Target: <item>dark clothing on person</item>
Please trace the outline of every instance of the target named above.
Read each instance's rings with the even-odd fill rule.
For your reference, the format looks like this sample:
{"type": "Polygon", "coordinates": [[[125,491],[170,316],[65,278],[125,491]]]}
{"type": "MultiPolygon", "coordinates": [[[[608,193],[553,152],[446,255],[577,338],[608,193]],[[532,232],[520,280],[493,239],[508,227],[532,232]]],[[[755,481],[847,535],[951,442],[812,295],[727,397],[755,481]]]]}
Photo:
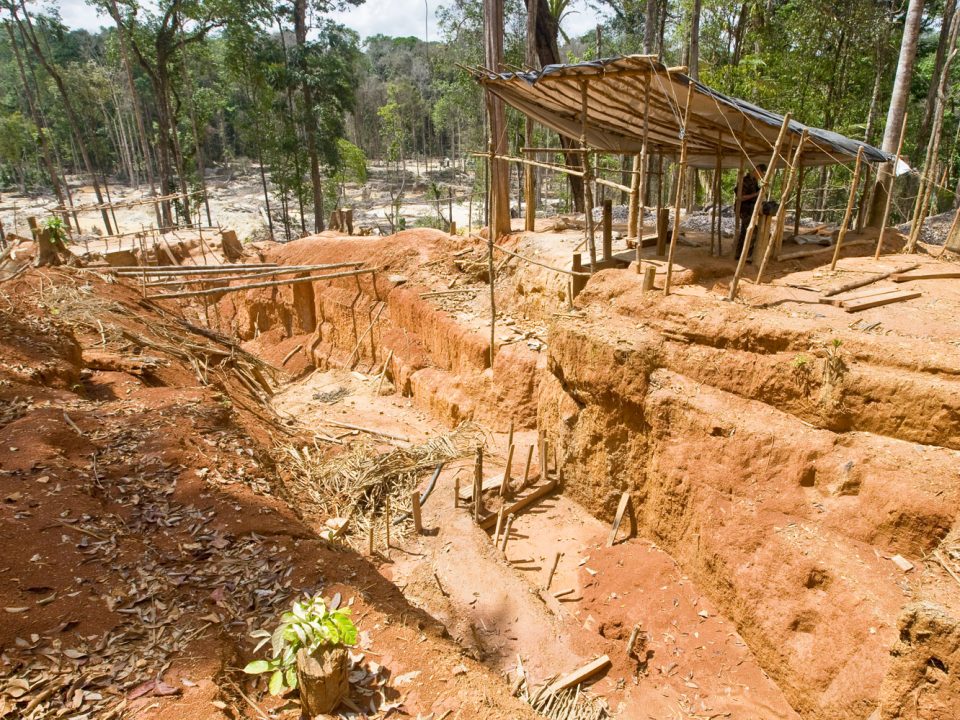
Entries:
{"type": "MultiPolygon", "coordinates": [[[[758,179],[751,173],[747,173],[742,179],[738,194],[741,199],[740,204],[740,227],[735,259],[739,259],[742,253],[746,239],[747,228],[751,218],[758,198],[759,186],[758,179]]],[[[751,252],[748,261],[752,261],[753,247],[751,245],[751,252]]]]}

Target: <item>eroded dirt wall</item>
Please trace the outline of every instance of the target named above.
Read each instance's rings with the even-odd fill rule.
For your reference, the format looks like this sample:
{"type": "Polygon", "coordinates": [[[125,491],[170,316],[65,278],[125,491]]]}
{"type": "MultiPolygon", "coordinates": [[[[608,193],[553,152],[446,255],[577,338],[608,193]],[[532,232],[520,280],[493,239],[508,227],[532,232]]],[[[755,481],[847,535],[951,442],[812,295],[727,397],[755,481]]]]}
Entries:
{"type": "MultiPolygon", "coordinates": [[[[957,452],[951,448],[916,444],[921,437],[953,446],[958,435],[955,376],[936,362],[906,370],[909,357],[843,340],[845,370],[825,384],[823,366],[831,356],[811,353],[812,340],[793,332],[771,332],[760,322],[731,323],[722,313],[744,313],[740,308],[704,310],[683,298],[659,298],[637,307],[617,298],[622,312],[559,320],[551,327],[548,371],[539,396],[540,423],[561,450],[566,492],[600,517],[611,519],[622,491],[631,492],[643,533],[667,549],[738,625],[738,629],[797,710],[806,718],[867,718],[885,697],[884,717],[955,717],[947,714],[918,715],[887,708],[899,685],[918,684],[916,668],[925,643],[941,644],[940,655],[952,657],[957,618],[942,608],[933,623],[945,637],[934,642],[929,634],[905,639],[897,622],[906,603],[930,599],[917,574],[903,574],[888,558],[897,553],[918,564],[955,529],[959,501],[957,452]],[[811,359],[810,385],[792,381],[789,362],[800,350],[811,359]],[[901,660],[890,653],[899,640],[901,660]]],[[[943,672],[936,685],[926,687],[931,707],[952,707],[958,684],[943,672]]]]}

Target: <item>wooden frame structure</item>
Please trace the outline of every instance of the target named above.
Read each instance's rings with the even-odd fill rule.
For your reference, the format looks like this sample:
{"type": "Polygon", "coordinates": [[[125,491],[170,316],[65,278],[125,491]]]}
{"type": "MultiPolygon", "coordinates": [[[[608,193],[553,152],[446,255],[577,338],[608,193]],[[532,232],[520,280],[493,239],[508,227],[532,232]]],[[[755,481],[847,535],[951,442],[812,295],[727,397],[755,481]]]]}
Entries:
{"type": "MultiPolygon", "coordinates": [[[[583,161],[579,169],[532,159],[490,155],[491,159],[505,160],[579,176],[584,180],[585,242],[590,258],[589,272],[612,266],[612,256],[597,257],[593,213],[592,182],[629,193],[628,235],[641,247],[646,185],[651,155],[657,155],[660,178],[657,203],[657,255],[664,255],[670,237],[664,293],[669,293],[683,195],[682,182],[675,186],[672,233],[662,216],[663,158],[671,160],[681,166],[713,171],[714,206],[719,203],[722,171],[738,169],[738,185],[745,169],[768,165],[750,229],[760,228],[763,265],[758,280],[771,257],[778,257],[785,224],[785,206],[793,187],[797,186],[797,218],[800,210],[799,192],[805,170],[819,166],[856,162],[858,179],[861,165],[899,162],[899,158],[857,140],[826,130],[810,127],[747,102],[723,94],[685,75],[685,68],[669,68],[652,55],[631,55],[567,65],[553,65],[537,71],[499,73],[482,67],[470,70],[474,78],[485,90],[531,119],[579,144],[579,148],[555,151],[579,154],[583,161]],[[594,176],[592,156],[599,153],[635,156],[630,187],[594,176]],[[779,211],[775,219],[757,217],[763,197],[778,170],[785,170],[779,211]]],[[[739,259],[730,294],[732,301],[750,249],[749,241],[739,259]]],[[[720,240],[719,213],[711,217],[711,251],[715,233],[720,240]]],[[[859,178],[854,184],[844,226],[848,226],[859,178]]],[[[524,147],[525,153],[545,149],[524,147]]]]}

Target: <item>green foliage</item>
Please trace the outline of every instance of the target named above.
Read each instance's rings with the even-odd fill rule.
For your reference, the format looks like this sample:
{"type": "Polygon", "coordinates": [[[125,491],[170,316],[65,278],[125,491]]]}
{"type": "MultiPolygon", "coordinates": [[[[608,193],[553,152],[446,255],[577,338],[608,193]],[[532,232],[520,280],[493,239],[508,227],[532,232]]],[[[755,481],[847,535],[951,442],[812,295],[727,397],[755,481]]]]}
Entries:
{"type": "Polygon", "coordinates": [[[65,225],[63,219],[56,216],[52,216],[46,220],[44,224],[46,229],[49,230],[50,239],[53,244],[64,247],[66,242],[67,236],[65,225]]]}
{"type": "Polygon", "coordinates": [[[244,672],[250,674],[270,674],[268,686],[271,694],[278,695],[297,687],[296,657],[301,648],[309,654],[324,646],[353,646],[357,639],[357,630],[350,617],[350,608],[329,609],[319,594],[311,598],[294,602],[290,611],[283,613],[280,624],[272,633],[263,629],[252,632],[250,636],[261,639],[254,652],[270,642],[270,658],[251,661],[244,668],[244,672]]]}

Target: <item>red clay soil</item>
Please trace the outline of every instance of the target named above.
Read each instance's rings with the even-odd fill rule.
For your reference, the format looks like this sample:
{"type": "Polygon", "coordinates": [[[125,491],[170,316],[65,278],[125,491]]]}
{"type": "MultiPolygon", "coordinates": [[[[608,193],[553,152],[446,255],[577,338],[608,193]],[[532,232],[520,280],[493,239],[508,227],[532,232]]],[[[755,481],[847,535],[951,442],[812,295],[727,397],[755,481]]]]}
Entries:
{"type": "MultiPolygon", "coordinates": [[[[270,437],[281,439],[285,433],[249,387],[228,370],[192,366],[168,349],[207,345],[210,339],[177,323],[177,315],[142,304],[134,289],[105,283],[90,274],[65,270],[31,271],[0,289],[0,555],[4,581],[0,588],[0,717],[156,718],[254,718],[283,704],[264,695],[264,683],[237,670],[252,657],[250,630],[271,625],[297,594],[318,592],[350,602],[363,638],[357,659],[370,673],[351,697],[365,709],[371,701],[399,704],[399,710],[413,716],[454,710],[452,717],[515,718],[533,716],[529,708],[511,699],[502,681],[460,652],[437,621],[411,605],[367,560],[349,551],[327,547],[285,504],[268,495],[273,474],[270,437]],[[168,332],[180,327],[176,342],[168,332]]],[[[299,712],[289,708],[277,716],[294,718],[299,712]]]]}

